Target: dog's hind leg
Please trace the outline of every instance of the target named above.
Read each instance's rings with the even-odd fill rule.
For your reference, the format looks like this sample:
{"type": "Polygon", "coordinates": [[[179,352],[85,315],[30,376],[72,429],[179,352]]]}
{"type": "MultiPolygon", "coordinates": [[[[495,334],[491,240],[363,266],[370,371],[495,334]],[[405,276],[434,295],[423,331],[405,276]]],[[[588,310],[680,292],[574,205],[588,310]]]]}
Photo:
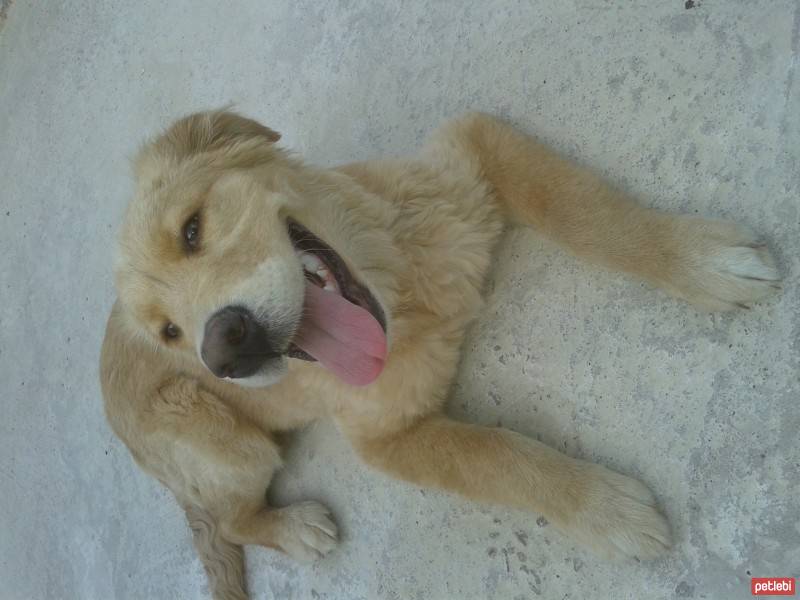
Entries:
{"type": "Polygon", "coordinates": [[[432,415],[394,433],[377,436],[369,429],[340,423],[351,439],[356,449],[367,463],[391,475],[421,486],[429,486],[459,493],[471,499],[538,512],[576,539],[608,558],[632,557],[649,558],[663,554],[672,544],[667,522],[656,507],[654,497],[642,483],[599,466],[568,457],[534,440],[505,429],[484,427],[460,423],[439,415],[432,415]]]}
{"type": "Polygon", "coordinates": [[[488,181],[496,199],[510,221],[531,226],[553,238],[582,258],[639,276],[677,296],[709,309],[728,309],[745,306],[766,296],[777,288],[780,277],[768,250],[751,232],[730,222],[671,215],[641,207],[592,173],[569,162],[533,139],[498,120],[483,114],[472,114],[444,126],[430,141],[427,156],[454,165],[460,162],[477,177],[488,181]]]}
{"type": "Polygon", "coordinates": [[[244,567],[244,554],[242,546],[231,542],[223,537],[216,519],[208,511],[190,503],[184,503],[183,507],[192,533],[194,545],[206,572],[212,597],[216,600],[247,600],[247,596],[244,567]]]}

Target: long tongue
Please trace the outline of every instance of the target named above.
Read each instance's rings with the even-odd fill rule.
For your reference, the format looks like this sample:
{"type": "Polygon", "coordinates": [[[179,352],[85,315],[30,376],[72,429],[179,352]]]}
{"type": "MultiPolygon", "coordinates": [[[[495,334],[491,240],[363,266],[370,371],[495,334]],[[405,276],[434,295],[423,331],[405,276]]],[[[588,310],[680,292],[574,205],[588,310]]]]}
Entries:
{"type": "Polygon", "coordinates": [[[367,385],[375,380],[383,369],[387,353],[385,333],[376,319],[366,310],[348,301],[337,293],[327,291],[311,283],[306,283],[304,316],[294,342],[299,347],[348,384],[359,386],[367,385]]]}

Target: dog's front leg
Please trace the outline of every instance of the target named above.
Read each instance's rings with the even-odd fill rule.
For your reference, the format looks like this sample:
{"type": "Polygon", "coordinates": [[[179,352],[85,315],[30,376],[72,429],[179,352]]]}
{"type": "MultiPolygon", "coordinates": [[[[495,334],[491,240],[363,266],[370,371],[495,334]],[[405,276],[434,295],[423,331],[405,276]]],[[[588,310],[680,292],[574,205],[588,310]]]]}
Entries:
{"type": "Polygon", "coordinates": [[[459,493],[474,500],[505,505],[539,513],[573,537],[602,555],[611,558],[634,556],[645,558],[660,555],[670,547],[671,539],[668,523],[657,508],[652,493],[641,483],[600,466],[568,457],[536,441],[506,429],[483,427],[456,422],[441,415],[430,415],[400,431],[379,437],[359,436],[350,432],[355,447],[367,463],[391,475],[419,485],[439,488],[459,493]]]}
{"type": "Polygon", "coordinates": [[[639,276],[677,296],[710,310],[728,310],[749,305],[779,289],[780,274],[768,249],[752,232],[731,222],[668,214],[640,206],[596,175],[564,159],[534,139],[518,132],[505,123],[483,114],[473,114],[445,126],[430,145],[434,156],[446,156],[473,165],[480,177],[489,182],[496,201],[510,221],[534,227],[586,260],[639,276]]]}

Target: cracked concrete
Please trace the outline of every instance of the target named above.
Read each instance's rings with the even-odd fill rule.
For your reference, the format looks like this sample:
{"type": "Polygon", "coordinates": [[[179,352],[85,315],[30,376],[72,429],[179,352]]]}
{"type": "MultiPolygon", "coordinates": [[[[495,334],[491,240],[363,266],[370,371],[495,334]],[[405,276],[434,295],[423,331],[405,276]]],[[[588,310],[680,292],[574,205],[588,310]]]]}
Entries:
{"type": "Polygon", "coordinates": [[[0,34],[0,294],[0,408],[0,576],[3,598],[202,598],[207,591],[183,518],[167,493],[139,471],[104,423],[95,368],[104,320],[113,298],[110,248],[131,189],[127,160],[141,140],[181,113],[231,102],[284,134],[284,143],[322,164],[410,152],[442,119],[472,108],[503,115],[625,187],[650,206],[739,220],[759,232],[775,251],[786,279],[783,295],[744,313],[705,315],[629,279],[580,264],[531,232],[513,232],[500,248],[485,315],[466,344],[462,372],[453,394],[452,413],[483,423],[500,423],[642,479],[654,489],[673,524],[678,545],[669,557],[652,563],[604,564],[573,545],[536,516],[484,506],[388,480],[363,468],[330,424],[322,423],[301,434],[272,493],[280,502],[314,497],[331,505],[345,535],[340,549],[322,563],[302,567],[263,549],[247,550],[254,598],[417,599],[749,598],[750,576],[800,576],[799,313],[800,92],[795,74],[800,42],[800,6],[794,0],[622,2],[308,2],[208,2],[76,2],[14,3],[0,34]]]}

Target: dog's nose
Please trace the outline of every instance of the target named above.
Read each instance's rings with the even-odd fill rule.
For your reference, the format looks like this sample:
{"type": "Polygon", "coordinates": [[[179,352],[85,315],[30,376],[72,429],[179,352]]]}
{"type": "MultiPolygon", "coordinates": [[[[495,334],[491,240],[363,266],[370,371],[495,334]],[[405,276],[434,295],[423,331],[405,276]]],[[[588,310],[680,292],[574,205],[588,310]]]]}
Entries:
{"type": "Polygon", "coordinates": [[[206,324],[201,349],[201,356],[206,365],[218,378],[243,378],[257,373],[267,360],[279,356],[270,346],[266,328],[260,324],[247,308],[236,306],[229,306],[220,310],[210,317],[206,324]]]}

